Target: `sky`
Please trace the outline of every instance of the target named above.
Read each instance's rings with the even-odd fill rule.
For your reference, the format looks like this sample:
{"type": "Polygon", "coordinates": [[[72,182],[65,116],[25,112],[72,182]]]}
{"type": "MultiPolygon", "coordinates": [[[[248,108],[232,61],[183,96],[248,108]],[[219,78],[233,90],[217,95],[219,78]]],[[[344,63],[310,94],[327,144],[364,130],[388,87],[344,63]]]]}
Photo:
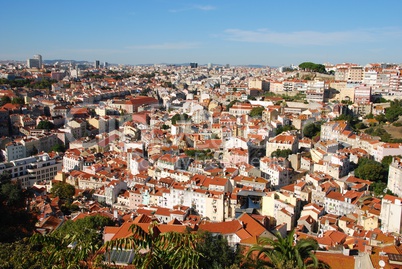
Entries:
{"type": "Polygon", "coordinates": [[[99,61],[120,64],[156,64],[163,63],[176,64],[189,62],[238,65],[255,64],[269,66],[287,66],[307,61],[318,63],[342,63],[347,62],[365,65],[373,62],[402,63],[402,0],[344,0],[330,1],[308,0],[271,0],[250,1],[226,0],[195,1],[189,0],[70,0],[66,1],[44,0],[14,0],[2,2],[0,10],[0,16],[2,23],[0,45],[0,60],[25,60],[40,53],[45,61],[54,59],[99,61]]]}

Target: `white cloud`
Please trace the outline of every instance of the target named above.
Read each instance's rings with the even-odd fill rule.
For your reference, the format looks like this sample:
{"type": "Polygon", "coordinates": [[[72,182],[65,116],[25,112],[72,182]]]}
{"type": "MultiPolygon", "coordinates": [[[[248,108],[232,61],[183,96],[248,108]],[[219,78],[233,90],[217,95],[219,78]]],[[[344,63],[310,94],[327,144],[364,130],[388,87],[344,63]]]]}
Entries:
{"type": "Polygon", "coordinates": [[[267,43],[285,45],[316,45],[321,46],[368,42],[380,41],[400,39],[402,37],[402,33],[401,29],[395,28],[379,28],[375,29],[367,29],[344,31],[325,32],[309,31],[287,32],[277,32],[266,29],[251,30],[231,29],[225,30],[224,38],[228,40],[237,41],[259,43],[267,43]]]}
{"type": "Polygon", "coordinates": [[[171,43],[151,44],[137,45],[126,47],[129,49],[140,49],[159,50],[175,50],[192,49],[200,47],[198,43],[178,42],[180,43],[171,43]]]}
{"type": "Polygon", "coordinates": [[[215,10],[216,8],[215,6],[207,5],[203,6],[199,5],[195,5],[197,6],[194,6],[194,9],[202,10],[206,11],[215,10]]]}
{"type": "Polygon", "coordinates": [[[175,13],[187,11],[192,10],[196,10],[209,11],[217,9],[215,6],[209,5],[192,5],[187,7],[176,9],[170,9],[169,12],[175,13]]]}

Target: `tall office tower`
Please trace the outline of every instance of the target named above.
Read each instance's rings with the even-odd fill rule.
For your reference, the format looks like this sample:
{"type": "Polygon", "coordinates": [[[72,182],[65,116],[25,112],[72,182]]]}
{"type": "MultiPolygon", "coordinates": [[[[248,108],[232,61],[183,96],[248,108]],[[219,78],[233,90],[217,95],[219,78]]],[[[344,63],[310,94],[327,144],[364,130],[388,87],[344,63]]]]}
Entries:
{"type": "Polygon", "coordinates": [[[27,67],[30,68],[40,68],[39,64],[39,60],[37,59],[27,59],[27,67]]]}
{"type": "Polygon", "coordinates": [[[211,69],[212,67],[212,63],[208,63],[207,66],[208,69],[211,69]]]}
{"type": "Polygon", "coordinates": [[[100,61],[98,60],[96,60],[94,66],[96,69],[100,67],[100,61]]]}
{"type": "Polygon", "coordinates": [[[105,61],[104,64],[104,68],[107,68],[108,66],[108,62],[105,61]]]}
{"type": "Polygon", "coordinates": [[[42,68],[42,56],[38,54],[36,55],[35,56],[34,54],[33,59],[37,59],[39,64],[39,67],[37,68],[42,68]]]}
{"type": "Polygon", "coordinates": [[[197,68],[198,67],[198,63],[190,63],[190,67],[193,68],[197,68]]]}

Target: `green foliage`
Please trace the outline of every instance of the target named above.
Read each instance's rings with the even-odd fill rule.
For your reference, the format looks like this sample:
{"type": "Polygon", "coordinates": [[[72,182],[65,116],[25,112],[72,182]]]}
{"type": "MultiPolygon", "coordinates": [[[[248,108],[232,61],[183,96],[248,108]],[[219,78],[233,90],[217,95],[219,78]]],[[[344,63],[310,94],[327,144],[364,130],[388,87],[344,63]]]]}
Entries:
{"type": "Polygon", "coordinates": [[[394,156],[386,156],[382,159],[381,163],[384,168],[388,168],[392,161],[393,157],[394,156]]]}
{"type": "Polygon", "coordinates": [[[373,103],[386,103],[389,101],[382,97],[379,98],[375,98],[373,101],[373,103]]]}
{"type": "Polygon", "coordinates": [[[66,148],[64,144],[58,144],[54,145],[51,149],[51,151],[60,152],[65,152],[66,150],[66,148]]]}
{"type": "Polygon", "coordinates": [[[32,85],[28,86],[35,89],[50,89],[52,84],[55,83],[57,83],[57,80],[53,80],[43,79],[41,81],[37,81],[30,84],[32,85]]]}
{"type": "Polygon", "coordinates": [[[67,183],[63,182],[57,182],[59,183],[55,183],[51,189],[51,193],[60,198],[61,199],[68,200],[72,200],[73,197],[75,193],[75,187],[67,183]]]}
{"type": "Polygon", "coordinates": [[[295,127],[292,125],[288,125],[284,126],[281,126],[277,127],[275,131],[276,133],[276,135],[278,135],[282,133],[282,132],[286,132],[291,130],[295,130],[295,127]]]}
{"type": "Polygon", "coordinates": [[[391,136],[385,129],[380,126],[376,127],[371,127],[365,130],[365,133],[373,136],[377,136],[380,137],[381,141],[384,142],[391,142],[391,136]]]}
{"type": "Polygon", "coordinates": [[[11,98],[7,96],[2,96],[4,97],[1,97],[0,101],[0,105],[2,106],[8,103],[11,103],[11,98]]]}
{"type": "Polygon", "coordinates": [[[303,134],[305,137],[312,138],[317,135],[320,131],[321,127],[321,124],[316,122],[315,123],[311,123],[304,126],[303,130],[303,134]]]}
{"type": "Polygon", "coordinates": [[[383,182],[379,181],[377,182],[373,182],[370,186],[371,191],[373,192],[376,197],[381,197],[385,194],[388,194],[393,195],[391,191],[389,190],[385,191],[387,188],[387,184],[383,182]]]}
{"type": "Polygon", "coordinates": [[[234,100],[230,102],[226,107],[226,111],[230,111],[228,110],[236,103],[241,101],[238,100],[234,100]]]}
{"type": "Polygon", "coordinates": [[[384,114],[381,114],[377,115],[374,117],[379,123],[383,123],[387,121],[387,120],[384,114]]]}
{"type": "Polygon", "coordinates": [[[25,103],[24,98],[20,97],[16,97],[12,99],[11,103],[14,104],[19,104],[24,105],[25,103]]]}
{"type": "Polygon", "coordinates": [[[321,64],[318,64],[310,62],[304,62],[300,64],[299,63],[299,68],[304,69],[302,70],[316,72],[326,74],[325,66],[321,64]]]}
{"type": "Polygon", "coordinates": [[[241,255],[240,253],[240,249],[238,246],[235,251],[229,246],[227,240],[221,235],[213,235],[209,232],[198,232],[201,238],[199,243],[197,249],[201,256],[199,264],[200,264],[200,268],[214,268],[218,269],[223,268],[228,268],[233,265],[240,264],[241,255]]]}
{"type": "Polygon", "coordinates": [[[161,129],[166,130],[170,128],[170,126],[165,124],[164,123],[161,127],[161,129]]]}
{"type": "Polygon", "coordinates": [[[143,89],[142,89],[140,93],[140,96],[148,96],[148,95],[151,91],[152,90],[148,87],[143,89]]]}
{"type": "Polygon", "coordinates": [[[49,121],[40,121],[36,128],[39,129],[43,129],[47,130],[54,129],[54,127],[55,127],[53,123],[49,121]]]}
{"type": "Polygon", "coordinates": [[[100,216],[90,216],[76,221],[74,222],[70,220],[66,222],[58,229],[54,233],[46,235],[36,234],[30,238],[29,242],[30,244],[40,246],[40,254],[42,257],[45,268],[90,268],[90,263],[93,262],[97,252],[103,244],[102,235],[99,231],[106,225],[112,225],[112,220],[106,217],[100,216]]]}
{"type": "Polygon", "coordinates": [[[342,114],[333,120],[338,121],[347,121],[347,122],[351,127],[353,130],[357,130],[356,125],[359,121],[357,116],[355,116],[348,114],[342,114]]]}
{"type": "Polygon", "coordinates": [[[355,126],[355,128],[359,130],[364,129],[368,128],[367,127],[363,122],[358,122],[355,126]]]}
{"type": "Polygon", "coordinates": [[[44,260],[40,252],[40,248],[35,244],[30,244],[26,239],[18,241],[11,243],[0,243],[0,268],[8,269],[19,268],[24,268],[37,269],[46,268],[46,265],[44,264],[44,260]]]}
{"type": "Polygon", "coordinates": [[[193,158],[197,158],[195,159],[201,160],[212,159],[213,157],[213,152],[209,149],[205,150],[185,150],[185,154],[190,157],[193,158]]]}
{"type": "Polygon", "coordinates": [[[290,149],[278,149],[276,150],[271,153],[271,157],[281,157],[286,158],[290,155],[292,154],[292,150],[290,149]]]}
{"type": "Polygon", "coordinates": [[[263,110],[264,112],[264,107],[260,106],[259,106],[252,108],[252,109],[249,114],[252,117],[261,117],[262,115],[263,110]]]}
{"type": "Polygon", "coordinates": [[[181,114],[175,114],[171,119],[172,125],[174,125],[178,122],[176,121],[186,121],[190,119],[190,116],[185,113],[181,114]]]}
{"type": "Polygon", "coordinates": [[[133,224],[129,227],[133,235],[129,237],[106,242],[105,246],[106,254],[106,261],[108,256],[108,252],[113,249],[133,249],[135,253],[133,261],[135,268],[144,269],[153,268],[158,269],[181,268],[200,268],[199,263],[201,255],[197,250],[200,239],[199,234],[170,232],[158,234],[154,233],[154,227],[158,223],[154,223],[149,226],[148,232],[145,232],[140,226],[133,224]],[[142,251],[146,249],[149,251],[142,251]]]}
{"type": "Polygon", "coordinates": [[[387,172],[386,170],[381,163],[375,161],[370,159],[364,158],[360,158],[358,163],[358,167],[356,168],[354,172],[356,177],[372,181],[385,181],[387,178],[387,172]]]}
{"type": "Polygon", "coordinates": [[[387,120],[387,121],[391,122],[391,123],[396,121],[402,114],[402,101],[397,99],[393,101],[391,101],[390,107],[386,109],[385,113],[385,117],[387,120]]]}
{"type": "Polygon", "coordinates": [[[11,177],[9,173],[3,173],[0,177],[0,242],[12,242],[23,238],[31,234],[33,230],[35,222],[34,216],[30,212],[26,210],[26,204],[27,192],[21,189],[20,185],[11,181],[11,177]]]}
{"type": "Polygon", "coordinates": [[[265,92],[264,95],[266,97],[278,97],[280,96],[272,92],[265,92]]]}
{"type": "Polygon", "coordinates": [[[374,117],[375,116],[371,113],[370,113],[366,115],[366,119],[373,119],[374,117]]]}
{"type": "Polygon", "coordinates": [[[151,79],[149,78],[154,78],[156,73],[154,72],[150,72],[152,73],[148,73],[139,75],[139,78],[146,78],[151,79]]]}
{"type": "Polygon", "coordinates": [[[282,237],[279,232],[274,239],[260,237],[258,240],[258,244],[251,247],[247,254],[247,257],[252,256],[252,253],[256,253],[255,261],[260,264],[258,265],[268,266],[268,268],[317,268],[323,264],[317,258],[314,253],[318,248],[319,246],[316,240],[310,238],[298,240],[296,244],[293,244],[294,236],[294,229],[286,237],[282,237]]]}

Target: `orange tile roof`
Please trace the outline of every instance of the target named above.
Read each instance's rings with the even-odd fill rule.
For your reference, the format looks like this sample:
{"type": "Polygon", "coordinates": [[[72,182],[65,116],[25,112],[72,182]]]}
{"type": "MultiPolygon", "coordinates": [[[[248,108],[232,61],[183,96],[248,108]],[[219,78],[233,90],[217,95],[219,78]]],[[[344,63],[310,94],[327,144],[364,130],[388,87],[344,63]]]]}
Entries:
{"type": "Polygon", "coordinates": [[[238,230],[242,229],[242,226],[239,220],[233,220],[231,221],[214,223],[210,222],[202,223],[199,226],[199,230],[201,230],[208,231],[212,233],[229,234],[233,234],[237,232],[238,230]]]}

